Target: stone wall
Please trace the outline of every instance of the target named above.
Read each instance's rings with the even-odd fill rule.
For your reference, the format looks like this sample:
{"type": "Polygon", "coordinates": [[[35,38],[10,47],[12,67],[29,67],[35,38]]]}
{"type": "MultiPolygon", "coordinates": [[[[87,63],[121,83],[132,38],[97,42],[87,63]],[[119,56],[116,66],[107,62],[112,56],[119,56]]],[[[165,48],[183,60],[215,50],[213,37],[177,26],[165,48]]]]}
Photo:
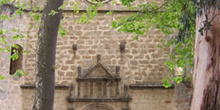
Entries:
{"type": "Polygon", "coordinates": [[[176,84],[175,87],[174,99],[173,100],[175,103],[174,107],[175,105],[176,110],[189,110],[190,108],[190,106],[192,98],[192,88],[187,85],[183,83],[179,84],[176,84]]]}
{"type": "MultiPolygon", "coordinates": [[[[56,89],[55,94],[54,110],[68,110],[68,103],[66,99],[69,93],[68,89],[56,89]]],[[[18,110],[32,110],[34,98],[35,93],[33,88],[24,88],[26,89],[22,89],[22,100],[19,101],[22,101],[22,107],[24,108],[20,109],[15,109],[18,110]]],[[[7,109],[10,110],[12,109],[7,109]]]]}
{"type": "MultiPolygon", "coordinates": [[[[63,14],[64,18],[61,24],[64,28],[68,30],[67,35],[63,37],[59,37],[57,44],[56,65],[57,69],[56,74],[56,84],[69,84],[75,81],[78,66],[82,66],[85,69],[95,64],[96,62],[96,57],[99,53],[102,57],[102,63],[110,67],[121,66],[121,76],[125,83],[129,84],[132,83],[140,83],[152,81],[157,82],[161,82],[163,78],[165,78],[168,71],[167,67],[162,63],[168,58],[169,49],[163,48],[158,48],[157,45],[161,44],[160,39],[164,38],[161,32],[155,29],[151,29],[146,35],[140,37],[138,41],[132,39],[135,35],[119,32],[111,28],[110,27],[112,21],[121,17],[132,13],[124,13],[116,12],[112,15],[107,15],[104,13],[99,13],[95,19],[91,23],[85,24],[81,23],[77,24],[75,21],[80,18],[80,14],[70,13],[72,12],[67,12],[63,14]],[[120,53],[119,46],[121,42],[126,42],[125,53],[120,53]],[[75,52],[72,49],[73,44],[77,44],[78,48],[75,52]]],[[[34,75],[35,69],[34,71],[35,62],[36,38],[30,38],[27,43],[29,53],[26,62],[26,67],[27,75],[25,78],[25,84],[33,83],[34,75]]]]}
{"type": "MultiPolygon", "coordinates": [[[[80,14],[69,12],[64,12],[63,14],[64,18],[61,24],[64,28],[68,30],[66,36],[58,38],[57,46],[56,63],[57,70],[56,71],[56,84],[60,85],[65,85],[76,84],[77,72],[77,67],[80,66],[86,69],[93,65],[97,62],[96,56],[99,54],[101,55],[101,62],[108,67],[113,71],[115,66],[120,66],[121,68],[120,75],[122,79],[122,83],[120,84],[120,88],[125,84],[149,83],[147,82],[156,83],[161,82],[163,78],[165,78],[168,72],[167,67],[163,63],[167,58],[169,53],[169,49],[163,48],[158,48],[157,45],[161,44],[160,39],[163,39],[163,34],[159,31],[155,29],[152,29],[143,36],[142,35],[138,41],[133,40],[134,35],[126,33],[119,32],[114,29],[110,28],[112,21],[118,19],[123,16],[131,14],[131,12],[116,12],[112,15],[107,15],[104,13],[99,13],[95,19],[91,23],[85,24],[81,23],[77,24],[76,21],[80,16],[80,14]],[[123,53],[120,52],[119,46],[121,42],[126,43],[125,52],[123,53]],[[78,48],[75,52],[72,48],[73,44],[77,44],[78,48]]],[[[157,90],[135,90],[131,93],[132,99],[130,105],[131,109],[135,109],[138,106],[140,110],[148,109],[147,105],[151,105],[150,109],[158,110],[164,107],[167,110],[173,109],[173,104],[172,99],[173,91],[166,93],[168,91],[166,90],[155,89],[157,90]],[[166,95],[161,96],[160,92],[164,92],[165,91],[166,95]],[[153,98],[149,100],[147,98],[141,99],[143,94],[144,98],[145,97],[153,98]],[[141,103],[146,106],[139,107],[141,103]],[[149,101],[149,104],[143,104],[149,101]],[[159,105],[155,105],[156,103],[160,103],[159,105]],[[137,101],[141,101],[140,103],[135,102],[137,101]],[[164,100],[157,100],[161,98],[164,100]],[[168,106],[164,106],[167,104],[168,106]]],[[[27,44],[29,53],[26,60],[26,66],[25,71],[28,73],[25,77],[24,84],[34,84],[34,75],[36,44],[36,37],[34,37],[37,31],[33,28],[30,33],[33,37],[27,40],[27,44]]],[[[73,105],[76,106],[76,109],[81,107],[77,103],[73,105]]],[[[28,102],[29,99],[24,97],[23,101],[28,102]]],[[[26,109],[25,105],[22,106],[26,109]]]]}
{"type": "MultiPolygon", "coordinates": [[[[10,59],[9,57],[11,53],[5,52],[1,52],[0,59],[0,75],[7,77],[4,80],[0,81],[0,106],[1,104],[0,110],[21,110],[22,108],[22,99],[21,95],[22,93],[20,90],[20,84],[24,83],[23,82],[23,78],[13,77],[10,74],[10,59]]],[[[24,48],[24,50],[26,45],[24,43],[26,39],[27,27],[29,19],[27,14],[25,14],[21,16],[17,16],[12,20],[4,20],[0,22],[1,23],[0,27],[6,31],[9,31],[3,35],[8,39],[6,40],[7,44],[6,45],[2,45],[4,44],[0,43],[0,48],[9,47],[9,50],[12,44],[17,44],[21,45],[24,48]],[[18,40],[14,40],[10,37],[13,35],[18,34],[18,33],[22,33],[24,35],[24,39],[18,40]],[[20,32],[12,32],[13,29],[20,29],[20,32]]],[[[10,9],[4,8],[6,9],[2,12],[1,13],[9,14],[10,13],[10,9]]],[[[22,65],[24,69],[25,67],[24,62],[22,65]]],[[[23,59],[25,59],[25,55],[24,54],[23,59]]]]}
{"type": "Polygon", "coordinates": [[[130,109],[133,110],[175,110],[174,105],[173,97],[174,91],[173,89],[160,89],[156,88],[156,89],[149,88],[147,89],[135,89],[131,91],[132,97],[132,99],[130,103],[130,109]]]}
{"type": "MultiPolygon", "coordinates": [[[[107,3],[101,10],[106,10],[113,9],[116,11],[111,15],[107,15],[103,12],[99,12],[99,13],[94,20],[87,24],[80,23],[76,23],[76,20],[80,18],[81,12],[78,14],[68,10],[68,6],[63,13],[63,19],[61,23],[64,29],[67,29],[67,34],[63,37],[59,36],[57,41],[56,64],[56,85],[63,85],[67,87],[74,83],[75,87],[75,92],[77,92],[77,84],[76,80],[78,73],[77,69],[80,65],[85,70],[97,63],[97,55],[101,55],[101,63],[107,66],[110,71],[115,71],[115,66],[121,66],[120,72],[121,82],[119,86],[122,91],[124,84],[130,85],[131,84],[160,84],[163,78],[166,78],[168,73],[168,68],[163,64],[168,58],[170,50],[166,48],[159,48],[158,45],[162,44],[159,40],[165,37],[161,32],[154,28],[150,29],[145,35],[141,36],[139,40],[133,40],[134,35],[117,31],[117,30],[111,28],[111,22],[123,16],[127,16],[135,12],[129,11],[118,4],[115,6],[111,6],[107,3]],[[125,52],[121,52],[119,46],[121,43],[125,43],[125,52]],[[72,49],[73,44],[78,46],[77,50],[72,49]]],[[[20,16],[20,21],[12,21],[3,26],[15,26],[25,30],[27,30],[23,33],[28,33],[28,38],[23,41],[19,41],[19,43],[25,43],[24,48],[29,52],[25,57],[24,55],[23,67],[26,73],[25,79],[18,79],[8,78],[0,82],[0,103],[4,109],[13,110],[31,110],[33,104],[35,77],[35,64],[37,36],[38,29],[34,27],[39,24],[33,20],[28,21],[28,16],[24,15],[20,16]],[[31,85],[30,88],[24,88],[20,89],[19,85],[31,85]],[[20,25],[16,25],[17,22],[20,25]]],[[[186,110],[189,108],[190,96],[189,98],[190,90],[184,86],[177,86],[177,88],[168,89],[156,88],[129,89],[129,94],[132,98],[129,104],[130,110],[186,110]]],[[[66,99],[70,93],[69,89],[56,89],[55,98],[55,103],[54,110],[67,110],[71,104],[66,99]]],[[[8,53],[4,53],[0,58],[0,74],[9,75],[9,66],[10,62],[8,53]]],[[[80,110],[89,106],[96,104],[95,102],[78,102],[73,104],[76,110],[80,110]]],[[[118,110],[125,104],[121,102],[98,102],[102,105],[108,105],[118,110]]],[[[87,7],[88,3],[84,0],[80,9],[83,10],[87,7]]],[[[33,3],[44,4],[41,0],[40,1],[34,0],[33,3]]],[[[143,0],[138,1],[141,3],[146,2],[143,0]]],[[[159,0],[158,3],[162,3],[159,0]]]]}

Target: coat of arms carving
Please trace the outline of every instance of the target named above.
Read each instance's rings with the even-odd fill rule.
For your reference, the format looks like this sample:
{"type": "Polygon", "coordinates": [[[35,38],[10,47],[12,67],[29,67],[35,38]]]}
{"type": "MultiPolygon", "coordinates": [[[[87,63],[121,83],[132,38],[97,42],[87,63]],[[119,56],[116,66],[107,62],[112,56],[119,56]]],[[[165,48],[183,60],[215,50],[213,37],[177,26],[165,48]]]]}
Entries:
{"type": "Polygon", "coordinates": [[[112,0],[87,0],[88,2],[93,4],[102,3],[107,3],[111,1],[112,0]]]}

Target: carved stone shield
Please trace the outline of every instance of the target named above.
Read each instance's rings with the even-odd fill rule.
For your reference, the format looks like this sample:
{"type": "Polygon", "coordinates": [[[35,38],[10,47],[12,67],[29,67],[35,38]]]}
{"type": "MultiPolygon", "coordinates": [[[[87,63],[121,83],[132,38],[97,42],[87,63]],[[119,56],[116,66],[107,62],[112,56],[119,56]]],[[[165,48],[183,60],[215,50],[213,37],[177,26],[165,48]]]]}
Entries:
{"type": "Polygon", "coordinates": [[[112,0],[87,0],[89,3],[96,4],[100,2],[102,3],[106,3],[112,0]]]}

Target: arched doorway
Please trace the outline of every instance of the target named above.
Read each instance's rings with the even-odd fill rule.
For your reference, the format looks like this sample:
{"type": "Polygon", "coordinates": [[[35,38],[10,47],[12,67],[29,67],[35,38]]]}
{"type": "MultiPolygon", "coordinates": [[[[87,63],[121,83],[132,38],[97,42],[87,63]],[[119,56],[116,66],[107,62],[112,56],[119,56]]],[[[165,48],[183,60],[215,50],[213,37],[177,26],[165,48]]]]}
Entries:
{"type": "Polygon", "coordinates": [[[116,110],[114,108],[108,105],[104,104],[91,104],[87,105],[84,109],[81,110],[116,110]]]}

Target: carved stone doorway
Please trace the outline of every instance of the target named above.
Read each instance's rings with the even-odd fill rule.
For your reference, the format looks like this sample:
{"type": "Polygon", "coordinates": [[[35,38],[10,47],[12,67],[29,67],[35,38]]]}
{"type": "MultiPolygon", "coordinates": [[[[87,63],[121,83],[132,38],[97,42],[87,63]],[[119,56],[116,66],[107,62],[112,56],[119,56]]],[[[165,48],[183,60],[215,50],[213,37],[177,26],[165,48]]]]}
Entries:
{"type": "Polygon", "coordinates": [[[82,110],[115,110],[115,109],[107,105],[103,104],[91,104],[87,106],[82,110]]]}
{"type": "Polygon", "coordinates": [[[85,110],[113,110],[111,109],[103,107],[96,106],[92,107],[85,110]]]}
{"type": "Polygon", "coordinates": [[[117,103],[117,109],[122,108],[119,110],[129,110],[129,102],[131,98],[129,97],[128,90],[128,86],[124,84],[124,87],[122,87],[122,84],[120,76],[120,67],[115,65],[115,69],[111,70],[109,70],[113,68],[108,68],[104,65],[101,62],[101,55],[97,55],[97,64],[94,65],[87,69],[82,69],[82,67],[78,67],[78,77],[76,78],[77,84],[77,91],[75,96],[75,88],[73,84],[70,88],[70,93],[67,99],[71,105],[69,109],[70,110],[74,110],[73,102],[74,103],[82,103],[84,104],[80,106],[84,106],[81,110],[115,110],[113,106],[107,105],[113,103],[117,103]]]}

